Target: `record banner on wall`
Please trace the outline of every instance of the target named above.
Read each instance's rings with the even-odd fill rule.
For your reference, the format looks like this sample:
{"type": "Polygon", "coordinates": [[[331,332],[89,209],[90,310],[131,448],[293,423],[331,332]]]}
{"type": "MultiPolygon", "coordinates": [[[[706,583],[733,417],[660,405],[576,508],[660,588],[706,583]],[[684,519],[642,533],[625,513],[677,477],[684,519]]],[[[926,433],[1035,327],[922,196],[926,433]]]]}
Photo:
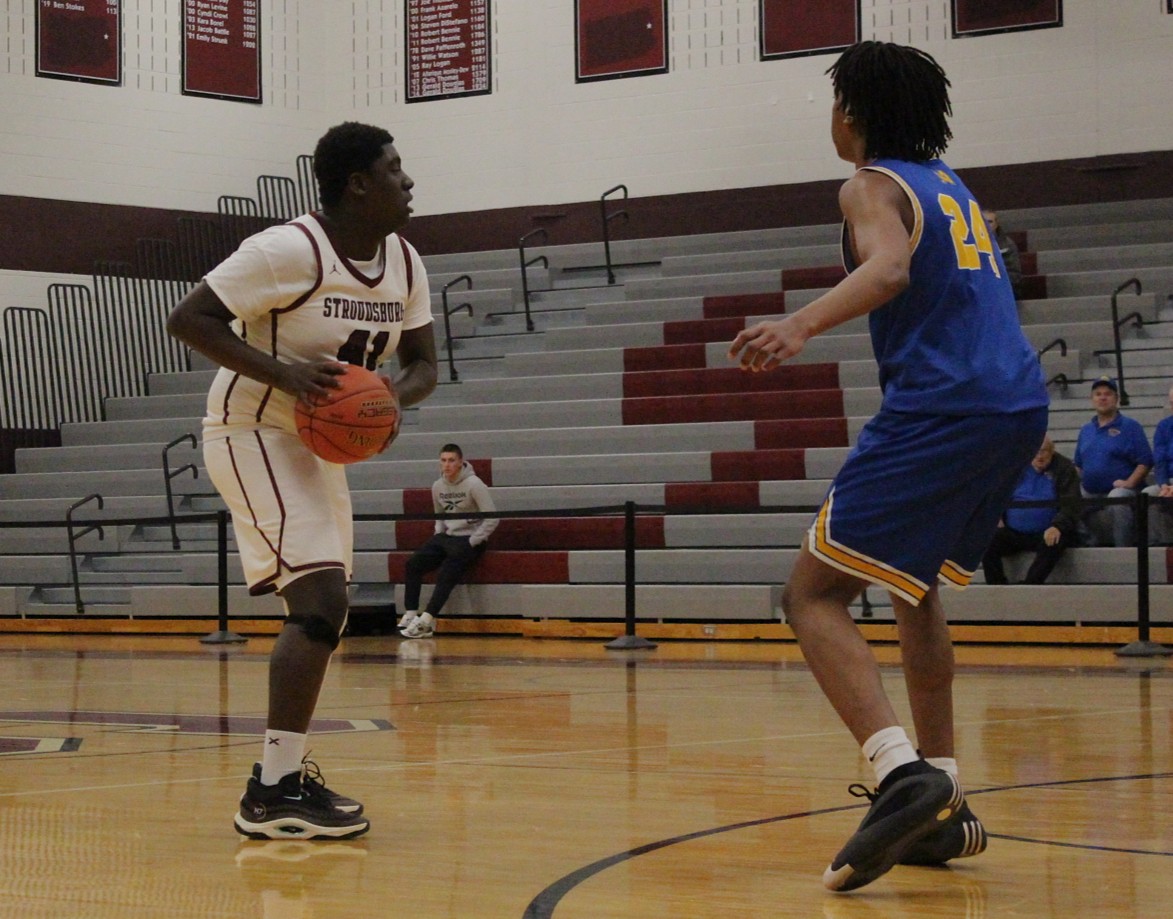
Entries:
{"type": "Polygon", "coordinates": [[[490,0],[406,0],[405,17],[406,99],[409,103],[491,93],[491,38],[490,0]]]}
{"type": "Polygon", "coordinates": [[[260,70],[261,33],[259,12],[260,0],[184,0],[182,7],[182,94],[258,103],[262,101],[260,70]]]}
{"type": "Polygon", "coordinates": [[[859,40],[861,30],[859,0],[822,0],[818,3],[811,3],[806,0],[760,0],[759,14],[760,36],[760,56],[764,60],[838,52],[859,40]]]}
{"type": "Polygon", "coordinates": [[[122,79],[121,16],[121,0],[36,0],[36,76],[119,85],[122,79]]]}
{"type": "Polygon", "coordinates": [[[575,0],[576,82],[650,75],[668,72],[667,43],[667,0],[575,0]]]}
{"type": "Polygon", "coordinates": [[[1062,0],[952,0],[952,37],[956,37],[1001,33],[1062,26],[1062,0]]]}

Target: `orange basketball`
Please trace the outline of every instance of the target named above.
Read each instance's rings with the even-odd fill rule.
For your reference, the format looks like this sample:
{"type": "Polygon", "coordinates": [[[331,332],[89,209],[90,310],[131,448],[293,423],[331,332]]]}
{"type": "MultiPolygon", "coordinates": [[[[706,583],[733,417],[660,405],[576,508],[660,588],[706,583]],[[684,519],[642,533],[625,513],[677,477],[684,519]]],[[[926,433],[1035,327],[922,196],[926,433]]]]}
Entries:
{"type": "Polygon", "coordinates": [[[295,407],[296,428],[300,438],[313,453],[330,463],[347,464],[364,460],[384,449],[393,437],[399,417],[395,402],[381,378],[373,372],[356,366],[348,366],[345,373],[337,378],[342,384],[316,405],[299,400],[295,407]]]}

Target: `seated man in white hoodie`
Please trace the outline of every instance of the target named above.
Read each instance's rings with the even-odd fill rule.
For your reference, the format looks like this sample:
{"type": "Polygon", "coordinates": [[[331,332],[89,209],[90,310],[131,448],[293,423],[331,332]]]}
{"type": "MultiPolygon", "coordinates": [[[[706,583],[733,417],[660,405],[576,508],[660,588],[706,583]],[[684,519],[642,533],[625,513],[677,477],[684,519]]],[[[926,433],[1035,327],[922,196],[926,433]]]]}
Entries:
{"type": "MultiPolygon", "coordinates": [[[[480,558],[487,546],[486,540],[500,522],[493,518],[436,520],[434,535],[407,561],[405,584],[405,611],[397,623],[401,634],[408,639],[433,637],[435,620],[452,590],[467,570],[480,558]],[[423,575],[438,568],[435,587],[423,613],[418,610],[423,575]]],[[[464,461],[461,447],[448,442],[440,450],[441,477],[431,486],[435,513],[448,514],[490,512],[496,510],[488,487],[475,473],[470,463],[464,461]]]]}

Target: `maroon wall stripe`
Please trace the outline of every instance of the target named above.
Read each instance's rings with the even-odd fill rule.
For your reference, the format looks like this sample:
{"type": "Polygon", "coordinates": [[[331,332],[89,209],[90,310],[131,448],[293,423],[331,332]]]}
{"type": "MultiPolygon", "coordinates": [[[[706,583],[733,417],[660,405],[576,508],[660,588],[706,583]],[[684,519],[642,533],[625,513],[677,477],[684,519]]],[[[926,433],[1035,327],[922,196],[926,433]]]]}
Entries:
{"type": "MultiPolygon", "coordinates": [[[[213,212],[196,212],[0,195],[0,269],[89,274],[96,259],[135,261],[135,241],[140,238],[174,238],[175,221],[181,216],[216,219],[213,212]]],[[[983,205],[994,210],[1173,197],[1173,150],[961,169],[958,173],[983,205]]],[[[631,219],[615,230],[620,238],[651,238],[840,222],[837,196],[841,179],[812,182],[629,198],[625,205],[631,219]]],[[[539,226],[548,229],[552,244],[599,242],[598,200],[566,204],[538,205],[415,217],[404,235],[424,254],[515,248],[519,236],[539,226]]]]}

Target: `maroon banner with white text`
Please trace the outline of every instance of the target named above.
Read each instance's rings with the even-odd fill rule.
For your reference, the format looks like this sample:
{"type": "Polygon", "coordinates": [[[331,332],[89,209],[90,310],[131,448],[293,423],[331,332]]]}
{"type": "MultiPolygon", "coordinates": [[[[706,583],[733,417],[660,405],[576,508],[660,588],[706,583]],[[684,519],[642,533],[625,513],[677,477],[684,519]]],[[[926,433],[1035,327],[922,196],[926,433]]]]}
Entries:
{"type": "Polygon", "coordinates": [[[406,0],[405,17],[406,99],[408,103],[491,93],[491,63],[490,0],[406,0]]]}
{"type": "Polygon", "coordinates": [[[182,75],[182,94],[258,103],[262,101],[260,70],[260,0],[183,0],[182,45],[183,52],[182,75]]]}
{"type": "Polygon", "coordinates": [[[121,82],[121,0],[36,0],[36,76],[118,85],[121,82]]]}

